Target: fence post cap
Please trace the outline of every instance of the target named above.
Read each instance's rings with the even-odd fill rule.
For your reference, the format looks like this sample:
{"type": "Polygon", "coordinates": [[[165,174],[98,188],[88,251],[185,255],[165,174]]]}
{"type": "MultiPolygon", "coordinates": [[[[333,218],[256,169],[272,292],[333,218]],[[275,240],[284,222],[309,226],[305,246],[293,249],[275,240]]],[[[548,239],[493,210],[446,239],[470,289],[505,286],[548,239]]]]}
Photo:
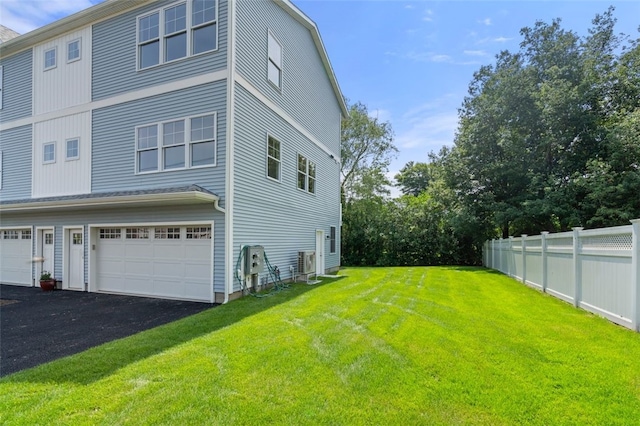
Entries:
{"type": "Polygon", "coordinates": [[[528,235],[529,234],[521,234],[521,237],[526,238],[528,235]]]}
{"type": "Polygon", "coordinates": [[[633,224],[640,224],[640,218],[636,219],[633,219],[629,221],[633,224]]]}
{"type": "Polygon", "coordinates": [[[547,231],[543,231],[542,230],[541,235],[545,236],[549,234],[551,232],[547,231]]]}
{"type": "Polygon", "coordinates": [[[579,231],[584,230],[584,227],[573,227],[572,230],[575,231],[579,231]]]}

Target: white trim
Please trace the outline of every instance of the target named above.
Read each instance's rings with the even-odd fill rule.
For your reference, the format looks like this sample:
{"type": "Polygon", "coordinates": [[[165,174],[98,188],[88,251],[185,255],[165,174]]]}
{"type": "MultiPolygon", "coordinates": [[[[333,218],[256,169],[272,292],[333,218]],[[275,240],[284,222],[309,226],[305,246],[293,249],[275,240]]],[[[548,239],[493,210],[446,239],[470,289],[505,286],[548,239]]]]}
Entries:
{"type": "MultiPolygon", "coordinates": [[[[214,278],[215,270],[215,221],[181,221],[139,222],[101,223],[87,224],[88,246],[88,265],[87,292],[97,292],[95,272],[96,271],[95,262],[97,261],[96,250],[95,250],[98,238],[97,233],[99,228],[111,228],[144,227],[179,226],[202,225],[211,226],[210,251],[211,249],[210,266],[209,303],[214,303],[215,299],[215,293],[214,288],[215,282],[214,278]]],[[[173,300],[192,300],[190,299],[180,299],[170,298],[173,300]]],[[[152,294],[145,297],[154,297],[152,294]]]]}
{"type": "Polygon", "coordinates": [[[66,43],[66,63],[72,63],[78,61],[82,59],[82,37],[80,37],[66,43]],[[78,42],[78,57],[70,59],[69,58],[69,45],[76,42],[78,42]]]}
{"type": "Polygon", "coordinates": [[[247,80],[239,74],[235,72],[234,79],[253,96],[278,115],[299,132],[326,153],[338,161],[341,161],[340,156],[332,151],[317,139],[292,117],[281,108],[272,102],[265,96],[247,80]]]}
{"type": "Polygon", "coordinates": [[[218,71],[163,84],[121,94],[108,98],[50,112],[16,120],[2,124],[2,129],[7,130],[28,125],[32,125],[38,122],[47,121],[71,115],[78,114],[116,105],[185,89],[192,87],[227,79],[227,69],[218,71]]]}
{"type": "Polygon", "coordinates": [[[266,72],[267,81],[276,89],[281,92],[283,84],[283,52],[282,43],[277,39],[272,31],[269,28],[267,31],[267,66],[266,72]],[[269,69],[270,63],[273,63],[279,73],[278,76],[278,84],[272,81],[269,75],[269,69]],[[273,40],[279,49],[279,63],[276,63],[276,60],[272,58],[270,46],[271,46],[271,39],[273,40]]]}
{"type": "Polygon", "coordinates": [[[3,81],[4,83],[3,74],[3,66],[0,66],[0,111],[3,107],[3,81]]]}

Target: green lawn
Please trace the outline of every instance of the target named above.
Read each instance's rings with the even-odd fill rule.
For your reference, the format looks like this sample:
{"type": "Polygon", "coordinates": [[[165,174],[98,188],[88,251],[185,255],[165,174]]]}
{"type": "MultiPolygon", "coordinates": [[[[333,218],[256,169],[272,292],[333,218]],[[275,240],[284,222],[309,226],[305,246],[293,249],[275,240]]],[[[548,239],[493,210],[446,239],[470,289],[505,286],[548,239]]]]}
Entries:
{"type": "Polygon", "coordinates": [[[293,425],[536,424],[638,424],[640,417],[640,335],[531,289],[504,276],[481,268],[370,268],[342,270],[343,278],[312,286],[297,284],[290,289],[268,298],[245,298],[182,320],[69,357],[0,380],[0,424],[289,424],[293,425]]]}

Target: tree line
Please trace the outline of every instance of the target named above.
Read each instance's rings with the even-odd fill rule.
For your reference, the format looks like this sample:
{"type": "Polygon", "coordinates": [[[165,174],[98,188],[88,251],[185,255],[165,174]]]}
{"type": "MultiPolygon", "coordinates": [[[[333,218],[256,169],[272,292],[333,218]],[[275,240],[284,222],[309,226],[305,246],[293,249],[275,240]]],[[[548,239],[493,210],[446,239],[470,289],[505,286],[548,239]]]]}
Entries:
{"type": "Polygon", "coordinates": [[[628,224],[629,219],[640,217],[640,40],[615,32],[614,8],[594,17],[587,35],[583,37],[563,28],[559,19],[546,23],[540,21],[520,31],[522,39],[518,52],[502,51],[493,64],[483,66],[475,72],[459,111],[459,122],[453,145],[428,154],[428,162],[408,162],[394,178],[403,195],[395,200],[389,197],[387,173],[390,162],[396,152],[391,125],[371,117],[363,103],[350,105],[348,118],[343,121],[342,136],[343,263],[347,265],[415,265],[476,264],[480,262],[482,243],[489,238],[569,230],[576,225],[590,228],[628,224]]]}

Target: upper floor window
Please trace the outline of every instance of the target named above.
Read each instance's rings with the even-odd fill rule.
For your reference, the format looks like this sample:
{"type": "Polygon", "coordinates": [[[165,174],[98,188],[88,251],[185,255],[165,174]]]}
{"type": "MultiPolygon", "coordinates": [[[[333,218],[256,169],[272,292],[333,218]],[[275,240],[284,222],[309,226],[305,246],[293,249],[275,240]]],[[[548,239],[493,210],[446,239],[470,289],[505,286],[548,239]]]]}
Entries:
{"type": "Polygon", "coordinates": [[[298,154],[298,172],[297,185],[299,189],[306,191],[310,193],[315,193],[316,169],[315,163],[309,160],[302,155],[298,154]]]}
{"type": "Polygon", "coordinates": [[[74,138],[66,141],[66,160],[74,160],[79,158],[79,140],[78,138],[74,138]]]}
{"type": "Polygon", "coordinates": [[[181,2],[164,8],[138,18],[138,68],[143,69],[189,56],[217,49],[217,0],[190,0],[186,2],[181,2]]]}
{"type": "Polygon", "coordinates": [[[215,165],[216,135],[216,114],[209,114],[194,117],[138,127],[136,133],[136,172],[141,173],[190,168],[215,165]]]}
{"type": "Polygon", "coordinates": [[[281,89],[282,77],[282,48],[280,44],[270,32],[268,34],[268,57],[267,70],[268,80],[277,87],[281,89]]]}
{"type": "Polygon", "coordinates": [[[55,161],[55,142],[49,142],[51,143],[47,143],[43,144],[43,163],[54,163],[55,161]]]}
{"type": "Polygon", "coordinates": [[[72,41],[67,44],[67,62],[72,62],[80,59],[81,55],[81,43],[80,39],[77,39],[72,41]]]}
{"type": "Polygon", "coordinates": [[[271,178],[279,181],[280,179],[281,157],[280,142],[268,135],[267,160],[267,175],[271,178]]]}
{"type": "Polygon", "coordinates": [[[44,70],[46,70],[51,69],[56,67],[56,49],[55,47],[44,51],[44,70]]]}

